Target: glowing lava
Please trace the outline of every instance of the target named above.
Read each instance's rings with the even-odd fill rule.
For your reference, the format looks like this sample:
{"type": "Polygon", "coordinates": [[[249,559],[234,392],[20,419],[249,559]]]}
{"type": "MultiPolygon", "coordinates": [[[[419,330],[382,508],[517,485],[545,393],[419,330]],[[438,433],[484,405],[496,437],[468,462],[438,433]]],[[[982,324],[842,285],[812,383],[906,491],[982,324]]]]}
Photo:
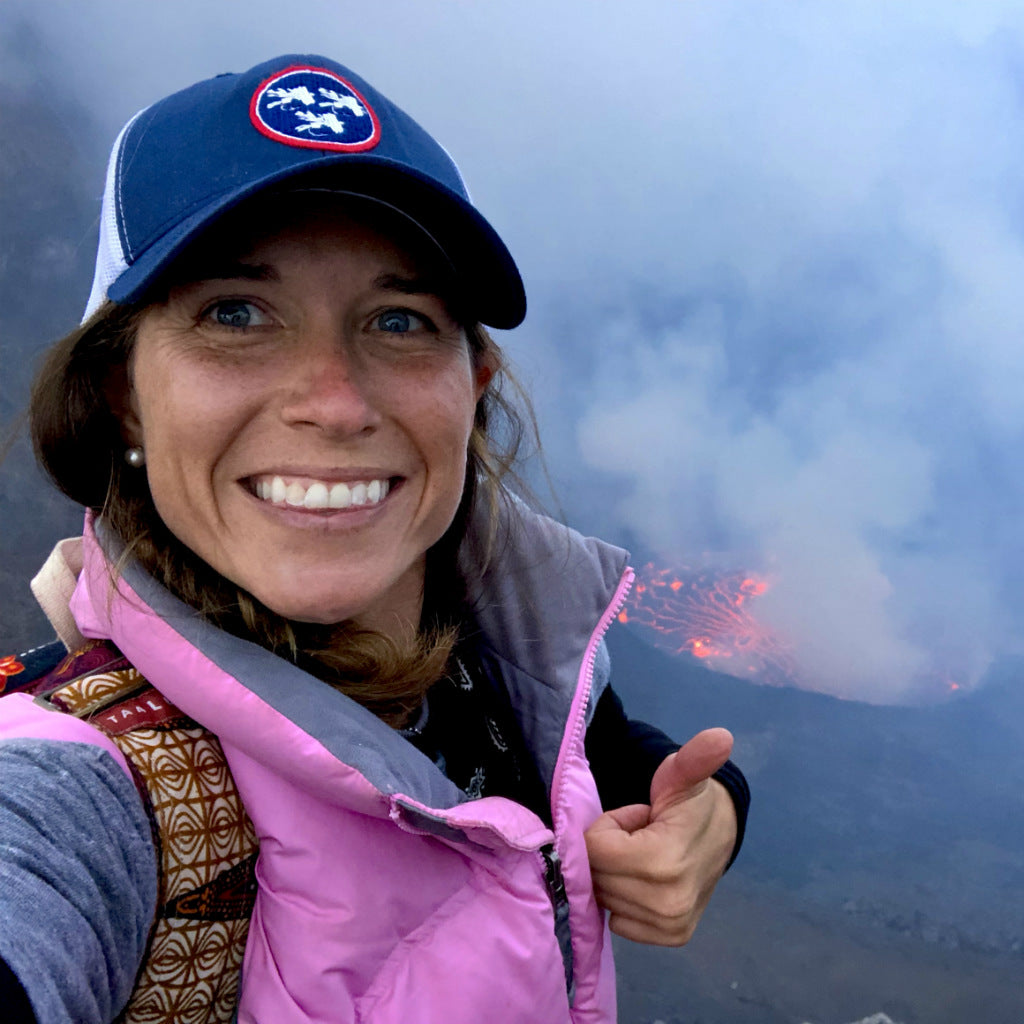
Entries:
{"type": "Polygon", "coordinates": [[[749,605],[768,590],[768,582],[751,574],[702,572],[688,567],[659,568],[650,563],[637,570],[637,579],[619,619],[641,628],[660,649],[672,654],[688,654],[701,660],[715,670],[776,685],[792,685],[797,674],[790,652],[773,633],[751,614],[749,605]]]}
{"type": "MultiPolygon", "coordinates": [[[[729,572],[682,566],[667,568],[648,563],[637,570],[635,583],[618,618],[636,628],[652,645],[672,655],[695,658],[713,670],[764,684],[815,690],[840,699],[890,703],[875,693],[866,697],[858,690],[857,681],[818,679],[800,671],[798,634],[783,637],[757,618],[757,603],[777,582],[749,572],[729,572]]],[[[926,671],[894,687],[893,701],[924,703],[953,699],[969,691],[963,674],[942,669],[926,671]]]]}

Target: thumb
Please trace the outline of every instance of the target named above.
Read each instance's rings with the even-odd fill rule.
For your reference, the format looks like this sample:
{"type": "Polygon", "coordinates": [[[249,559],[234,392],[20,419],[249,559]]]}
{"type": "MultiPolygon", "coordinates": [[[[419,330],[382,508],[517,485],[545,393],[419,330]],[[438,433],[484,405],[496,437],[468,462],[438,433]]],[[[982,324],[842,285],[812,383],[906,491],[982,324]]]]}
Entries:
{"type": "Polygon", "coordinates": [[[730,732],[723,728],[712,728],[698,733],[676,752],[665,759],[654,774],[650,787],[651,820],[655,820],[667,809],[698,794],[705,788],[707,781],[727,760],[732,750],[733,738],[730,732]]]}

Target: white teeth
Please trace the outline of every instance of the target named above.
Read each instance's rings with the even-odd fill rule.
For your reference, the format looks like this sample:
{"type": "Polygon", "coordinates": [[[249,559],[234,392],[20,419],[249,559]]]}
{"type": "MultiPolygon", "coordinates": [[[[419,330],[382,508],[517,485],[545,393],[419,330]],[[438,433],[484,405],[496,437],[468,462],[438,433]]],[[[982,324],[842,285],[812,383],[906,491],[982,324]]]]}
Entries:
{"type": "Polygon", "coordinates": [[[329,492],[325,484],[318,482],[311,485],[306,492],[303,503],[306,508],[324,508],[328,506],[329,492]]]}
{"type": "Polygon", "coordinates": [[[288,483],[280,476],[258,478],[253,488],[255,495],[262,500],[278,505],[311,509],[328,509],[337,510],[378,504],[389,494],[389,480],[377,479],[349,484],[342,482],[332,484],[322,481],[315,481],[307,486],[296,481],[288,483]]]}
{"type": "Polygon", "coordinates": [[[352,502],[350,489],[346,483],[339,483],[332,486],[329,495],[329,506],[333,509],[342,509],[350,507],[352,502]]]}

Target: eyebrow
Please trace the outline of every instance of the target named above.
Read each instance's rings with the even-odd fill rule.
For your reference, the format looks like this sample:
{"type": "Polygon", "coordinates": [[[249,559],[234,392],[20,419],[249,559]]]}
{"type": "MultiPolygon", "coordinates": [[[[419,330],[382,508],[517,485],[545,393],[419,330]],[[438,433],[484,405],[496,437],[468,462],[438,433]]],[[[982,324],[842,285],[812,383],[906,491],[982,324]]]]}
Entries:
{"type": "Polygon", "coordinates": [[[184,284],[215,280],[280,281],[280,276],[276,268],[269,264],[254,264],[235,261],[193,265],[182,279],[184,284]]]}
{"type": "Polygon", "coordinates": [[[393,273],[381,273],[374,281],[374,286],[381,289],[397,291],[404,294],[429,294],[439,296],[443,293],[440,279],[428,277],[407,278],[393,273]]]}
{"type": "MultiPolygon", "coordinates": [[[[183,279],[183,284],[209,280],[229,280],[280,281],[280,275],[276,268],[269,264],[253,264],[234,261],[195,265],[183,279]]],[[[373,283],[374,287],[385,290],[392,290],[407,294],[439,294],[441,287],[440,279],[429,277],[408,278],[398,274],[384,272],[377,276],[373,283]]]]}

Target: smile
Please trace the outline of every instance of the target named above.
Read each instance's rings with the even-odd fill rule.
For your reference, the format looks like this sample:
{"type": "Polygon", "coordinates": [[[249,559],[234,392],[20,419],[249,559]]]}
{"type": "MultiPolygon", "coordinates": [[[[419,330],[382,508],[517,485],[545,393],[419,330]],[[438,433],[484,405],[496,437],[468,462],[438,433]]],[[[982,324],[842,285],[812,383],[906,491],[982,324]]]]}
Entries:
{"type": "Polygon", "coordinates": [[[356,507],[366,507],[380,504],[388,494],[390,487],[390,479],[372,479],[364,481],[338,482],[291,478],[274,475],[252,477],[249,481],[249,489],[260,500],[277,505],[319,510],[341,510],[356,507]]]}

